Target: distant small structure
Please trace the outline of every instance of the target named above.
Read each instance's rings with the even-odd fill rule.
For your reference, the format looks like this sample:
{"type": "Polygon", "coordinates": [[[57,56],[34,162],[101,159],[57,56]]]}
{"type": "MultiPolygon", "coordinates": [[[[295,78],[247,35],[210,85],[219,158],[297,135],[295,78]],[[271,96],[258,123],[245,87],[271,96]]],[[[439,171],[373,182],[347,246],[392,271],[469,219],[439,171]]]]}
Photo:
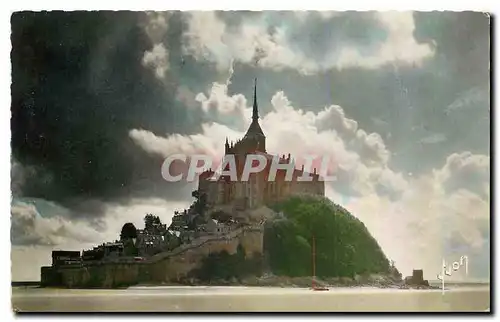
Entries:
{"type": "Polygon", "coordinates": [[[421,269],[414,269],[413,272],[412,276],[407,276],[405,279],[405,284],[409,285],[410,286],[429,286],[429,284],[428,280],[424,280],[423,277],[423,270],[421,269]]]}

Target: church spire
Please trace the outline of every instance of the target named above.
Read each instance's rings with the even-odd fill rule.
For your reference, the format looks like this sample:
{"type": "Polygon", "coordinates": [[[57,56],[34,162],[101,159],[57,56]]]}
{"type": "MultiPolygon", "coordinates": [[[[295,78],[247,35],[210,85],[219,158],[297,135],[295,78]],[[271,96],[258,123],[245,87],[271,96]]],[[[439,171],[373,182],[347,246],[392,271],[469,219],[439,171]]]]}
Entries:
{"type": "Polygon", "coordinates": [[[257,78],[255,78],[254,83],[254,89],[253,106],[253,110],[252,119],[253,121],[257,121],[259,118],[258,112],[257,97],[257,78]]]}
{"type": "MultiPolygon", "coordinates": [[[[265,136],[259,124],[258,105],[257,106],[256,80],[255,78],[254,91],[253,112],[252,116],[252,120],[247,132],[244,137],[244,139],[250,139],[253,141],[258,142],[259,147],[261,151],[265,151],[265,136]]],[[[257,143],[254,144],[257,146],[257,143]]]]}

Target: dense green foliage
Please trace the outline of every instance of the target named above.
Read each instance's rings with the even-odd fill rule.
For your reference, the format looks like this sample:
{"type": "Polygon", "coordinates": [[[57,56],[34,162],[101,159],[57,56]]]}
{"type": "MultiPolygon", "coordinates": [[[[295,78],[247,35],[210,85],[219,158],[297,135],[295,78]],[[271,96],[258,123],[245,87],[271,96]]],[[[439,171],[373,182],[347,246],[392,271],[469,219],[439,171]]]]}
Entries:
{"type": "Polygon", "coordinates": [[[245,258],[245,252],[243,247],[239,245],[236,253],[232,255],[225,251],[217,253],[213,253],[204,258],[201,267],[192,271],[190,276],[206,282],[221,280],[230,280],[231,278],[240,279],[247,276],[260,276],[262,273],[262,256],[259,254],[255,254],[249,258],[245,258]]]}
{"type": "Polygon", "coordinates": [[[203,216],[205,212],[207,209],[207,197],[206,193],[201,193],[197,190],[193,190],[195,191],[192,191],[192,197],[196,199],[195,200],[193,204],[196,212],[197,213],[203,216]]]}
{"type": "Polygon", "coordinates": [[[268,266],[275,275],[298,276],[312,276],[312,240],[314,234],[316,242],[316,277],[353,277],[357,274],[376,273],[387,274],[390,270],[389,262],[376,241],[370,234],[363,223],[352,215],[348,211],[325,198],[309,197],[292,197],[271,207],[276,211],[284,213],[284,217],[273,222],[266,226],[264,245],[265,249],[268,254],[268,266]]]}
{"type": "Polygon", "coordinates": [[[126,223],[122,228],[120,235],[120,240],[124,240],[128,239],[137,238],[137,230],[133,223],[126,223]]]}
{"type": "Polygon", "coordinates": [[[144,216],[145,230],[152,232],[156,232],[162,224],[162,223],[159,217],[152,214],[146,214],[145,218],[144,216]]]}
{"type": "Polygon", "coordinates": [[[134,243],[132,239],[125,239],[124,241],[123,239],[124,247],[124,255],[127,256],[137,256],[139,255],[139,251],[137,247],[134,243]]]}

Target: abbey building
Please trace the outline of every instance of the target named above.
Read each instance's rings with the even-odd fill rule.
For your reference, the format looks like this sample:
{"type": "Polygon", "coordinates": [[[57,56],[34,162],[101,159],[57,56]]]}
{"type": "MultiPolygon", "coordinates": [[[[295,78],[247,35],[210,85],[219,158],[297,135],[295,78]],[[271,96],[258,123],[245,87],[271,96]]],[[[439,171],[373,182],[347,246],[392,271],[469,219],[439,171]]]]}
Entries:
{"type": "Polygon", "coordinates": [[[236,161],[236,169],[237,177],[240,178],[248,155],[259,154],[265,157],[268,162],[263,171],[251,174],[248,181],[237,180],[232,182],[228,176],[221,176],[216,180],[212,179],[214,172],[210,169],[200,174],[198,192],[206,194],[207,204],[213,206],[224,205],[232,205],[240,209],[252,208],[276,202],[285,197],[296,194],[306,194],[324,196],[325,190],[324,181],[314,168],[313,173],[305,173],[303,169],[295,169],[291,155],[279,157],[280,168],[277,172],[274,181],[269,180],[269,172],[274,155],[268,153],[266,149],[266,137],[259,123],[256,81],[255,82],[254,89],[252,121],[244,137],[236,142],[229,142],[226,138],[225,147],[225,155],[233,155],[236,161]],[[292,171],[292,180],[285,180],[286,166],[292,171]],[[312,177],[312,181],[300,181],[296,179],[304,175],[312,177]]]}

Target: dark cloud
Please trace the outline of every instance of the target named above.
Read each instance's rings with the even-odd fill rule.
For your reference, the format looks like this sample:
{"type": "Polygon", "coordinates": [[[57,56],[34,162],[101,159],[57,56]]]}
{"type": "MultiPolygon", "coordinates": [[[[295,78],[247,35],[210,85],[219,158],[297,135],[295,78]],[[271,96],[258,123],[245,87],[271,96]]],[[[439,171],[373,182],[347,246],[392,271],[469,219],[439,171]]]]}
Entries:
{"type": "MultiPolygon", "coordinates": [[[[117,198],[142,193],[161,195],[166,198],[181,198],[178,187],[170,186],[162,180],[160,169],[163,160],[147,155],[128,138],[128,131],[135,128],[141,128],[163,135],[167,133],[185,133],[196,130],[196,114],[188,113],[182,104],[175,99],[175,89],[158,82],[153,73],[141,66],[142,55],[153,46],[139,23],[144,20],[143,14],[128,12],[21,12],[12,14],[12,106],[12,148],[14,160],[27,167],[36,167],[38,175],[23,183],[22,195],[64,202],[75,199],[102,198],[117,198]]],[[[174,26],[168,36],[174,46],[180,36],[174,26]]]]}

